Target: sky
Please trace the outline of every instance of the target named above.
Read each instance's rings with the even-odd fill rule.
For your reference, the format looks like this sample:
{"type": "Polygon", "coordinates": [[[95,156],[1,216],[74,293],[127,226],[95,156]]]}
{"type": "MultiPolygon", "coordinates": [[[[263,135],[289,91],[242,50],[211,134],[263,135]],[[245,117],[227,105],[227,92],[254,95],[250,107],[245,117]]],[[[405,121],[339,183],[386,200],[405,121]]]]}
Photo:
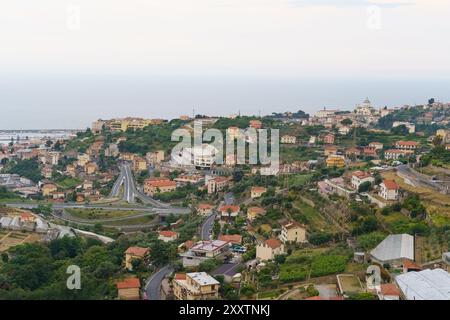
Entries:
{"type": "Polygon", "coordinates": [[[233,113],[252,114],[302,110],[312,113],[322,107],[350,109],[368,96],[375,106],[399,106],[405,104],[422,103],[432,96],[444,102],[450,101],[450,43],[447,38],[450,33],[450,0],[118,0],[14,0],[3,3],[0,12],[0,129],[83,128],[98,118],[133,116],[174,118],[182,114],[200,113],[224,115],[233,113]]]}

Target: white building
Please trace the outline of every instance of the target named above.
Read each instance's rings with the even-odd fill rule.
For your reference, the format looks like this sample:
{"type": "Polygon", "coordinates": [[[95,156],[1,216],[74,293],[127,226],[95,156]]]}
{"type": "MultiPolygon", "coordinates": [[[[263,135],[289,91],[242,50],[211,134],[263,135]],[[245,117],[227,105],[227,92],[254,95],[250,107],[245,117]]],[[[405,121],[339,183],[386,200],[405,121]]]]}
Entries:
{"type": "Polygon", "coordinates": [[[442,269],[429,269],[418,272],[409,272],[404,274],[398,275],[395,279],[403,295],[406,300],[450,300],[450,274],[442,269]]]}
{"type": "Polygon", "coordinates": [[[399,187],[397,183],[393,180],[384,180],[380,185],[379,196],[386,200],[391,201],[395,201],[399,199],[399,187]]]}
{"type": "Polygon", "coordinates": [[[377,247],[370,252],[372,260],[381,264],[387,264],[402,265],[404,259],[415,260],[414,237],[408,234],[396,234],[387,236],[377,247]]]}
{"type": "Polygon", "coordinates": [[[357,190],[362,183],[369,182],[373,184],[375,181],[374,177],[368,173],[363,171],[355,171],[356,172],[353,172],[351,181],[352,187],[357,190]]]}
{"type": "Polygon", "coordinates": [[[287,135],[283,135],[281,138],[281,143],[284,144],[295,144],[296,142],[296,138],[295,136],[287,135]]]}

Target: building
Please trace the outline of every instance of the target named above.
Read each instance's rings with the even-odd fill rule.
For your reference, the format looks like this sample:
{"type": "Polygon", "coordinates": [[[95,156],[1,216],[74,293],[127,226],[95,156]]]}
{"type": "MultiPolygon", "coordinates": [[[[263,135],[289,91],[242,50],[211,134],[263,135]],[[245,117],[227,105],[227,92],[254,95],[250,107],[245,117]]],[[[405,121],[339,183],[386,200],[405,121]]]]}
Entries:
{"type": "Polygon", "coordinates": [[[410,156],[414,154],[414,151],[410,150],[409,150],[390,149],[384,151],[384,158],[387,160],[398,160],[401,158],[409,157],[410,156]]]}
{"type": "Polygon", "coordinates": [[[361,150],[355,147],[350,147],[346,149],[345,150],[345,156],[348,157],[359,157],[361,154],[361,150]]]}
{"type": "Polygon", "coordinates": [[[158,240],[162,240],[164,242],[171,242],[177,240],[179,235],[178,233],[173,231],[167,230],[162,230],[164,231],[159,231],[159,233],[158,240]]]}
{"type": "Polygon", "coordinates": [[[359,186],[364,183],[367,182],[369,182],[373,184],[375,181],[374,177],[370,174],[366,172],[362,171],[356,171],[352,173],[352,175],[351,184],[354,189],[358,190],[359,186]]]}
{"type": "Polygon", "coordinates": [[[387,284],[381,284],[379,290],[377,290],[377,294],[379,298],[379,300],[400,300],[401,292],[397,285],[393,283],[389,283],[387,284]]]}
{"type": "Polygon", "coordinates": [[[450,252],[445,252],[447,253],[443,253],[442,258],[443,262],[446,266],[447,271],[450,272],[450,252]]]}
{"type": "Polygon", "coordinates": [[[250,120],[249,125],[252,128],[257,129],[261,129],[262,127],[262,122],[259,120],[250,120]]]}
{"type": "Polygon", "coordinates": [[[357,106],[355,111],[356,115],[367,117],[365,116],[371,116],[374,112],[375,114],[375,109],[373,108],[369,99],[367,97],[362,104],[357,105],[357,106]]]}
{"type": "Polygon", "coordinates": [[[198,214],[204,216],[208,216],[213,213],[213,210],[214,206],[206,203],[200,203],[198,206],[197,210],[198,214]]]}
{"type": "Polygon", "coordinates": [[[228,178],[220,176],[218,177],[206,179],[206,182],[208,194],[211,194],[222,191],[227,185],[228,187],[229,182],[228,178]]]}
{"type": "Polygon", "coordinates": [[[175,275],[172,283],[173,285],[173,292],[176,300],[214,300],[218,299],[219,295],[220,283],[214,278],[208,274],[204,272],[198,272],[194,273],[180,274],[175,275]]]}
{"type": "Polygon", "coordinates": [[[328,110],[325,108],[322,110],[318,110],[320,111],[316,112],[315,117],[320,119],[321,118],[326,118],[334,116],[339,110],[328,110]]]}
{"type": "Polygon", "coordinates": [[[90,156],[87,154],[79,154],[77,157],[77,165],[81,167],[83,167],[88,163],[90,162],[90,156]]]}
{"type": "Polygon", "coordinates": [[[442,269],[428,269],[418,272],[410,272],[396,276],[395,280],[399,287],[405,300],[450,300],[450,274],[442,269]]]}
{"type": "Polygon", "coordinates": [[[146,171],[147,169],[147,162],[144,158],[139,156],[135,156],[133,160],[133,169],[135,172],[146,171]]]}
{"type": "Polygon", "coordinates": [[[296,139],[298,139],[294,136],[288,135],[283,135],[281,138],[281,143],[284,144],[294,144],[296,143],[296,139]]]}
{"type": "Polygon", "coordinates": [[[158,119],[149,119],[135,118],[129,117],[122,119],[114,119],[106,121],[105,126],[114,132],[120,132],[120,131],[124,132],[128,130],[135,130],[142,129],[150,125],[155,125],[160,124],[164,122],[164,120],[158,119]]]}
{"type": "Polygon", "coordinates": [[[372,148],[374,148],[376,150],[382,150],[384,146],[382,143],[378,142],[371,142],[370,144],[369,142],[369,147],[372,148]]]}
{"type": "Polygon", "coordinates": [[[338,151],[338,148],[335,146],[326,146],[324,149],[324,155],[327,156],[332,155],[336,155],[338,151]]]}
{"type": "Polygon", "coordinates": [[[44,197],[48,197],[51,196],[52,193],[57,191],[57,186],[54,184],[45,184],[42,188],[42,194],[44,197]]]}
{"type": "Polygon", "coordinates": [[[159,150],[155,152],[149,152],[146,154],[146,158],[147,162],[153,166],[160,163],[164,161],[164,152],[163,150],[159,150]]]}
{"type": "Polygon", "coordinates": [[[76,176],[76,166],[72,164],[68,164],[66,167],[66,171],[69,176],[74,177],[76,176]]]}
{"type": "Polygon", "coordinates": [[[176,190],[177,186],[176,182],[171,180],[166,179],[162,180],[158,180],[146,179],[144,183],[144,191],[147,195],[152,196],[153,196],[158,193],[162,193],[171,192],[176,190]]]}
{"type": "Polygon", "coordinates": [[[119,299],[124,300],[139,300],[140,298],[140,280],[137,278],[127,278],[122,281],[117,282],[116,284],[118,291],[118,295],[119,299]]]}
{"type": "Polygon", "coordinates": [[[91,127],[91,131],[95,134],[101,133],[102,131],[105,127],[105,121],[99,119],[99,120],[93,122],[91,127]]]}
{"type": "Polygon", "coordinates": [[[252,206],[247,209],[247,220],[252,221],[258,217],[266,214],[266,210],[264,208],[256,206],[252,206]]]}
{"type": "Polygon", "coordinates": [[[183,267],[195,267],[199,265],[203,262],[209,259],[213,259],[224,260],[230,253],[230,245],[228,242],[219,240],[211,240],[207,241],[199,241],[186,252],[179,255],[183,258],[183,267]]]}
{"type": "Polygon", "coordinates": [[[325,135],[323,139],[324,143],[327,144],[334,144],[335,140],[335,138],[334,134],[328,133],[330,134],[325,135]]]}
{"type": "Polygon", "coordinates": [[[241,130],[237,127],[229,127],[227,130],[227,138],[233,139],[231,140],[238,139],[241,135],[241,130]]]}
{"type": "Polygon", "coordinates": [[[338,129],[339,134],[344,135],[346,135],[350,133],[351,129],[351,128],[347,126],[343,126],[338,129]]]}
{"type": "Polygon", "coordinates": [[[282,229],[280,237],[280,240],[284,243],[290,242],[295,243],[303,243],[307,242],[306,237],[306,227],[294,221],[292,221],[284,224],[282,224],[282,229]]]}
{"type": "Polygon", "coordinates": [[[412,141],[397,141],[395,144],[395,148],[405,150],[416,150],[419,146],[418,142],[412,141]]]}
{"type": "Polygon", "coordinates": [[[370,253],[372,260],[382,265],[387,264],[398,266],[404,265],[403,264],[404,259],[415,260],[414,237],[408,234],[396,234],[387,236],[375,249],[373,249],[370,253]]]}
{"type": "Polygon", "coordinates": [[[399,198],[399,187],[397,183],[393,180],[384,180],[381,184],[380,183],[379,196],[386,200],[391,201],[397,201],[399,198]]]}
{"type": "Polygon", "coordinates": [[[345,157],[340,155],[330,155],[326,160],[327,167],[336,167],[340,168],[341,167],[345,167],[345,157]]]}
{"type": "Polygon", "coordinates": [[[242,244],[242,236],[238,234],[233,234],[235,235],[223,235],[219,236],[218,240],[226,242],[233,244],[237,244],[238,245],[242,244]]]}
{"type": "Polygon", "coordinates": [[[125,268],[130,271],[134,270],[133,269],[132,262],[134,260],[139,260],[146,261],[149,256],[150,251],[149,248],[135,247],[129,247],[125,252],[125,268]]]}
{"type": "Polygon", "coordinates": [[[219,210],[222,218],[233,218],[238,216],[240,209],[240,207],[235,205],[225,205],[219,208],[219,210]]]}
{"type": "Polygon", "coordinates": [[[273,239],[270,239],[266,240],[258,245],[257,244],[256,251],[256,258],[261,261],[274,260],[277,255],[285,254],[284,253],[284,246],[282,242],[280,240],[271,238],[273,239]]]}
{"type": "Polygon", "coordinates": [[[89,175],[95,174],[98,171],[98,167],[96,163],[92,162],[90,162],[85,165],[85,172],[88,176],[89,175]]]}
{"type": "Polygon", "coordinates": [[[251,198],[253,199],[261,197],[263,194],[267,192],[267,188],[263,187],[252,187],[251,190],[251,198]]]}
{"type": "Polygon", "coordinates": [[[415,124],[409,122],[395,121],[392,126],[392,128],[395,128],[403,125],[404,126],[408,129],[408,131],[410,134],[415,132],[416,126],[415,128],[415,124]]]}
{"type": "Polygon", "coordinates": [[[363,155],[367,157],[374,157],[374,158],[378,157],[378,153],[376,152],[379,150],[374,147],[367,146],[363,148],[363,155]]]}

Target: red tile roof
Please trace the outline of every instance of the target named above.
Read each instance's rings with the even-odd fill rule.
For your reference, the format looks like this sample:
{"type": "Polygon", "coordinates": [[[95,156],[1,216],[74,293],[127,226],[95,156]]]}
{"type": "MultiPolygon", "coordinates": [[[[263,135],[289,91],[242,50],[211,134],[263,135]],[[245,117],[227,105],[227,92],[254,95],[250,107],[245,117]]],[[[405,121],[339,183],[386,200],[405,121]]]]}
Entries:
{"type": "Polygon", "coordinates": [[[393,180],[384,180],[383,183],[388,190],[398,190],[399,188],[398,184],[393,180]]]}
{"type": "Polygon", "coordinates": [[[205,203],[200,203],[198,206],[199,209],[212,209],[213,207],[212,205],[205,203]]]}
{"type": "Polygon", "coordinates": [[[167,180],[159,180],[155,181],[149,181],[147,184],[154,187],[176,187],[176,183],[175,181],[167,180]]]}
{"type": "Polygon", "coordinates": [[[127,289],[136,288],[140,288],[140,280],[137,278],[127,278],[122,281],[120,281],[116,283],[117,289],[127,289]]]}
{"type": "Polygon", "coordinates": [[[167,230],[163,230],[165,231],[161,231],[160,230],[159,235],[166,237],[175,237],[178,233],[173,231],[167,230]]]}
{"type": "Polygon", "coordinates": [[[418,146],[418,143],[415,141],[398,141],[397,140],[396,145],[413,146],[418,146]]]}
{"type": "Polygon", "coordinates": [[[230,210],[232,212],[237,212],[241,209],[240,208],[239,206],[228,205],[227,205],[220,207],[220,212],[228,212],[230,210]]]}
{"type": "Polygon", "coordinates": [[[241,244],[242,242],[242,236],[237,234],[233,235],[223,235],[219,236],[218,240],[219,240],[232,243],[235,244],[241,244]]]}
{"type": "Polygon", "coordinates": [[[400,289],[394,284],[382,284],[380,285],[381,293],[385,296],[400,296],[400,289]]]}
{"type": "Polygon", "coordinates": [[[176,275],[175,273],[174,279],[177,280],[186,280],[186,274],[181,273],[177,273],[176,275]]]}
{"type": "Polygon", "coordinates": [[[148,248],[136,247],[129,247],[126,251],[125,253],[127,254],[131,254],[131,255],[143,257],[144,256],[149,252],[149,250],[148,248]]]}
{"type": "Polygon", "coordinates": [[[403,259],[403,267],[407,269],[416,270],[422,270],[422,269],[418,264],[413,261],[407,259],[403,259]]]}
{"type": "Polygon", "coordinates": [[[282,244],[280,240],[276,239],[272,239],[274,238],[270,239],[269,239],[265,241],[265,244],[271,248],[274,249],[279,248],[281,245],[282,244]]]}

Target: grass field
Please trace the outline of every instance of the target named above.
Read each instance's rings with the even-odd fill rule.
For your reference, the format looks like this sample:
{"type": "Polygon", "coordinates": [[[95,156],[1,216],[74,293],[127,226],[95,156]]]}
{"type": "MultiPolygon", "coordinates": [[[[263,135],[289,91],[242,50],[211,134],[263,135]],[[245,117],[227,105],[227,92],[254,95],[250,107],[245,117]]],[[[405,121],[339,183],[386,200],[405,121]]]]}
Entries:
{"type": "Polygon", "coordinates": [[[64,177],[63,179],[56,182],[56,183],[60,188],[65,189],[71,189],[81,184],[81,180],[80,180],[76,178],[68,177],[64,177]]]}
{"type": "Polygon", "coordinates": [[[110,226],[119,226],[134,225],[149,224],[155,220],[155,216],[143,216],[145,217],[133,218],[129,218],[131,219],[117,221],[105,223],[105,227],[110,226]]]}
{"type": "Polygon", "coordinates": [[[409,192],[419,194],[426,207],[429,214],[434,224],[438,226],[442,226],[446,225],[450,226],[450,196],[435,191],[430,189],[421,187],[417,187],[407,184],[401,177],[397,176],[395,172],[383,172],[382,175],[384,179],[388,179],[395,180],[399,185],[403,189],[409,192]]]}
{"type": "Polygon", "coordinates": [[[71,208],[66,210],[66,212],[75,217],[92,220],[110,218],[117,218],[121,217],[132,216],[138,214],[139,212],[132,210],[117,210],[95,209],[77,209],[71,208]]]}
{"type": "Polygon", "coordinates": [[[333,226],[324,219],[316,209],[299,200],[293,203],[294,208],[300,209],[301,214],[307,221],[308,226],[315,231],[334,231],[333,226]]]}

